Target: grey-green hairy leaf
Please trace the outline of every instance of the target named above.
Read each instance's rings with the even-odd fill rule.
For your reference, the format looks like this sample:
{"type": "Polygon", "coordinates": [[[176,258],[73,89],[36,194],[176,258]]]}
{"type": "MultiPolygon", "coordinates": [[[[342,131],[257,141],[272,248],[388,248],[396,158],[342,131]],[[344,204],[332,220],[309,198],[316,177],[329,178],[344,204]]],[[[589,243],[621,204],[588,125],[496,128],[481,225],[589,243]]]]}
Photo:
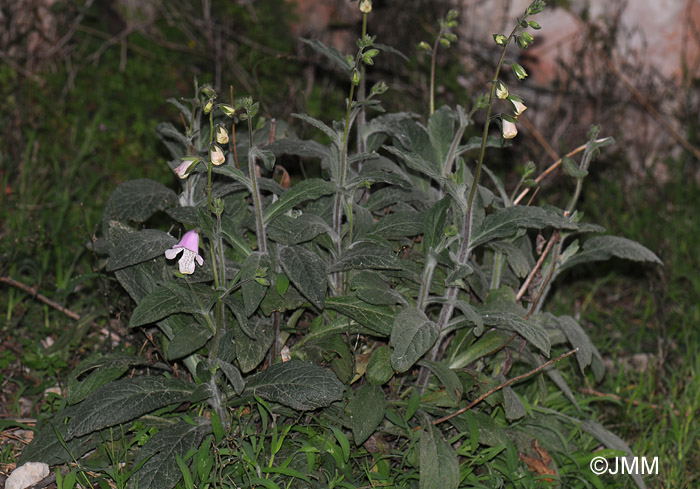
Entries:
{"type": "Polygon", "coordinates": [[[127,230],[116,221],[110,221],[109,260],[107,266],[107,271],[113,271],[143,262],[159,256],[176,243],[177,239],[164,232],[153,229],[145,229],[138,231],[131,229],[127,230]]]}
{"type": "Polygon", "coordinates": [[[441,432],[428,421],[421,432],[420,445],[420,466],[419,489],[455,489],[459,486],[460,478],[459,462],[456,454],[448,443],[443,440],[441,432]]]}
{"type": "Polygon", "coordinates": [[[354,296],[331,297],[325,301],[325,307],[336,311],[352,319],[382,336],[389,336],[392,330],[392,326],[395,318],[395,314],[393,310],[386,306],[379,306],[370,304],[354,296]]]}
{"type": "Polygon", "coordinates": [[[268,223],[275,217],[293,208],[303,202],[317,199],[322,196],[331,194],[336,191],[335,183],[317,178],[313,178],[300,182],[284,192],[277,201],[270,205],[266,210],[264,216],[264,222],[268,223]]]}
{"type": "Polygon", "coordinates": [[[279,260],[282,267],[291,281],[300,292],[313,304],[321,311],[324,306],[325,297],[327,286],[327,274],[326,263],[316,254],[306,249],[299,246],[283,247],[279,253],[279,260]]]}
{"type": "Polygon", "coordinates": [[[132,366],[146,364],[146,359],[115,352],[104,355],[100,353],[96,353],[86,360],[79,364],[69,377],[66,388],[66,401],[70,404],[74,404],[83,400],[92,392],[103,385],[117,379],[132,366]]]}
{"type": "Polygon", "coordinates": [[[331,266],[330,272],[344,271],[354,269],[392,269],[397,270],[402,268],[402,264],[390,250],[384,247],[368,245],[357,245],[352,248],[343,254],[340,260],[331,266]]]}
{"type": "Polygon", "coordinates": [[[423,224],[424,214],[419,212],[395,212],[379,220],[369,231],[369,233],[378,235],[388,239],[393,239],[411,236],[417,236],[423,232],[423,224]]]}
{"type": "Polygon", "coordinates": [[[404,372],[413,366],[434,344],[439,334],[438,326],[427,318],[424,312],[417,308],[405,308],[397,315],[392,328],[390,341],[393,348],[391,361],[393,368],[399,372],[404,372]]]}
{"type": "Polygon", "coordinates": [[[245,258],[241,270],[241,280],[242,282],[241,289],[246,316],[252,316],[266,294],[267,287],[255,280],[256,274],[259,270],[271,268],[269,256],[265,253],[259,252],[253,252],[245,258]]]}
{"type": "Polygon", "coordinates": [[[563,264],[559,272],[576,266],[585,263],[607,260],[614,257],[633,261],[648,262],[660,265],[662,264],[661,260],[651,251],[642,245],[634,241],[622,237],[612,236],[596,236],[585,241],[581,251],[563,264]]]}
{"type": "Polygon", "coordinates": [[[182,477],[182,473],[177,464],[176,460],[177,456],[184,458],[189,451],[199,446],[204,436],[211,432],[211,424],[207,418],[195,418],[192,423],[181,420],[170,426],[164,428],[150,438],[138,453],[136,465],[145,461],[142,467],[131,477],[129,488],[170,489],[175,486],[182,477]]]}
{"type": "Polygon", "coordinates": [[[103,428],[132,420],[142,415],[172,404],[177,404],[188,401],[193,389],[191,384],[175,379],[169,379],[161,376],[155,377],[142,376],[138,377],[121,379],[102,386],[90,394],[77,408],[75,414],[69,423],[67,434],[68,439],[86,434],[103,428]]]}
{"type": "Polygon", "coordinates": [[[285,215],[281,215],[272,220],[266,229],[268,238],[276,242],[287,245],[294,245],[309,241],[324,233],[332,233],[331,227],[321,218],[312,214],[303,214],[295,218],[285,215]]]}
{"type": "Polygon", "coordinates": [[[344,391],[344,386],[331,371],[313,364],[296,360],[292,360],[287,362],[275,364],[264,371],[247,379],[246,391],[270,401],[279,403],[301,411],[311,410],[327,406],[333,402],[341,399],[344,391]]]}
{"type": "Polygon", "coordinates": [[[116,188],[108,200],[104,210],[102,221],[104,227],[111,220],[143,223],[155,213],[177,204],[178,200],[177,194],[162,184],[148,179],[138,179],[122,183],[116,188]]]}
{"type": "Polygon", "coordinates": [[[186,291],[180,291],[177,287],[169,286],[158,286],[139,302],[132,315],[130,320],[129,327],[136,327],[148,324],[153,323],[170,315],[176,313],[190,313],[201,312],[199,305],[195,302],[190,294],[186,291]]]}
{"type": "Polygon", "coordinates": [[[365,384],[356,392],[355,396],[348,405],[351,415],[351,423],[355,444],[358,446],[362,445],[374,432],[383,420],[386,407],[386,401],[384,393],[381,388],[375,385],[365,384]]]}
{"type": "Polygon", "coordinates": [[[455,407],[461,399],[463,388],[462,384],[457,375],[452,369],[443,363],[427,360],[419,361],[420,366],[425,366],[431,370],[445,387],[445,390],[448,396],[453,402],[455,407]]]}

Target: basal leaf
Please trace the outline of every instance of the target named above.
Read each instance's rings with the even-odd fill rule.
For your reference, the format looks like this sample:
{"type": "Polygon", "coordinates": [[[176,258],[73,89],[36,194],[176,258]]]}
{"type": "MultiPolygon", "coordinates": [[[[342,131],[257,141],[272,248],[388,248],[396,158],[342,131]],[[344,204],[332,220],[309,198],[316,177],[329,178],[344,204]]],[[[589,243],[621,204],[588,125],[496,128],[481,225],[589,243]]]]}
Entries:
{"type": "Polygon", "coordinates": [[[103,428],[132,420],[142,415],[171,404],[177,404],[188,401],[193,389],[191,384],[175,379],[170,379],[159,376],[142,376],[133,378],[126,378],[109,383],[92,392],[77,408],[68,425],[67,435],[68,439],[83,435],[103,428]]]}
{"type": "Polygon", "coordinates": [[[428,422],[421,431],[420,446],[420,466],[419,489],[457,489],[460,481],[460,475],[459,462],[457,456],[450,445],[443,439],[440,431],[428,422]]]}
{"type": "Polygon", "coordinates": [[[429,320],[423,311],[417,308],[405,308],[397,315],[392,328],[390,341],[393,348],[391,361],[395,371],[404,372],[413,366],[433,345],[437,339],[439,332],[437,324],[429,320]]]}
{"type": "Polygon", "coordinates": [[[371,436],[383,420],[386,407],[386,401],[384,393],[381,388],[375,385],[365,384],[355,393],[355,396],[348,405],[351,415],[351,423],[355,445],[359,447],[371,436]]]}
{"type": "Polygon", "coordinates": [[[148,440],[138,454],[136,465],[146,461],[141,467],[131,478],[129,485],[130,489],[144,488],[155,489],[172,489],[182,477],[182,473],[177,463],[177,457],[184,458],[189,451],[199,446],[205,436],[211,432],[211,424],[207,418],[195,418],[191,424],[181,419],[172,425],[162,429],[148,440]]]}
{"type": "Polygon", "coordinates": [[[336,185],[332,182],[316,178],[311,178],[300,182],[284,192],[277,201],[270,205],[266,210],[264,216],[264,222],[268,223],[275,217],[293,208],[303,202],[317,199],[322,196],[331,194],[336,191],[336,185]]]}
{"type": "Polygon", "coordinates": [[[103,355],[99,353],[94,354],[86,360],[79,364],[69,377],[66,388],[66,401],[70,404],[74,404],[83,400],[88,394],[105,384],[117,379],[132,366],[146,364],[146,359],[120,353],[113,352],[103,355]]]}
{"type": "Polygon", "coordinates": [[[259,396],[266,400],[283,404],[297,410],[305,411],[327,406],[333,402],[341,399],[344,391],[344,386],[331,371],[313,364],[296,360],[292,360],[287,362],[275,364],[264,371],[247,379],[246,392],[259,396]]]}
{"type": "Polygon", "coordinates": [[[313,304],[320,310],[323,310],[327,286],[327,274],[326,263],[316,254],[306,249],[299,246],[283,247],[279,253],[279,260],[282,267],[291,281],[300,292],[313,304]]]}

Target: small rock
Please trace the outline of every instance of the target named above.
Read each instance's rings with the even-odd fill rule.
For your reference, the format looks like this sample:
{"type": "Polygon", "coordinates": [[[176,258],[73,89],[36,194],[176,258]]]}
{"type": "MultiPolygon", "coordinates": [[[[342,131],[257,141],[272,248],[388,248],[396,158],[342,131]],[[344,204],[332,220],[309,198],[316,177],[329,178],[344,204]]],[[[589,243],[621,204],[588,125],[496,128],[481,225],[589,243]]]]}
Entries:
{"type": "Polygon", "coordinates": [[[24,489],[40,481],[49,475],[49,467],[46,463],[29,462],[15,469],[7,479],[5,485],[5,489],[24,489]]]}

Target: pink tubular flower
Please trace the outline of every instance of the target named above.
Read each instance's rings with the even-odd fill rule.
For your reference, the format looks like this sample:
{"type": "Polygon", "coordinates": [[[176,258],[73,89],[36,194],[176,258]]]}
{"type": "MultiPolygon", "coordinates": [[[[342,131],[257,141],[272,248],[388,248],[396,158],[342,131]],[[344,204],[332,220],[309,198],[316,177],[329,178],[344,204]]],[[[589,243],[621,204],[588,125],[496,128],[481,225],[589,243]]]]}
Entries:
{"type": "Polygon", "coordinates": [[[198,254],[199,244],[199,237],[196,230],[191,230],[186,233],[179,242],[170,249],[166,250],[165,255],[167,259],[175,259],[178,254],[182,251],[182,255],[179,260],[179,271],[183,274],[193,274],[195,269],[194,261],[196,260],[199,266],[203,266],[203,258],[198,254]]]}

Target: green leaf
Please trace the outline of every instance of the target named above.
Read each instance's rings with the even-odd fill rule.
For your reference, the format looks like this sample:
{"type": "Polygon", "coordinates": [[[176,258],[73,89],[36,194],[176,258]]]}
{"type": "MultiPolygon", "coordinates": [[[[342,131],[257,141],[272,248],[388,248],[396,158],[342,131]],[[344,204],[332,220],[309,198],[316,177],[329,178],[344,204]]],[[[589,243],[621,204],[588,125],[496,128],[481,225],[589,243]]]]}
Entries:
{"type": "Polygon", "coordinates": [[[573,158],[566,156],[564,156],[562,160],[562,165],[567,174],[575,178],[582,178],[588,175],[588,171],[584,169],[580,168],[573,158]]]}
{"type": "Polygon", "coordinates": [[[519,419],[526,415],[526,410],[524,404],[513,390],[509,387],[505,387],[502,391],[504,399],[504,409],[506,418],[510,421],[519,419]]]}
{"type": "Polygon", "coordinates": [[[212,336],[212,332],[207,326],[200,324],[191,319],[186,325],[173,327],[173,332],[174,336],[168,346],[165,357],[169,360],[174,360],[182,358],[195,352],[204,346],[212,336]]]}
{"type": "Polygon", "coordinates": [[[162,255],[177,242],[175,238],[164,232],[153,229],[147,229],[136,231],[116,221],[110,221],[109,258],[107,265],[107,271],[112,271],[140,263],[162,255]]]}
{"type": "Polygon", "coordinates": [[[325,307],[336,311],[353,320],[375,332],[381,336],[390,336],[395,317],[394,311],[390,308],[386,306],[378,306],[367,303],[354,296],[344,296],[340,297],[332,297],[325,300],[325,307]]]}
{"type": "Polygon", "coordinates": [[[220,360],[222,359],[217,358],[216,364],[223,371],[226,378],[234,389],[235,393],[240,395],[245,387],[245,381],[242,376],[240,371],[235,366],[230,363],[220,360]]]}
{"type": "Polygon", "coordinates": [[[92,392],[103,385],[117,379],[132,366],[137,365],[142,365],[146,363],[146,359],[120,353],[110,353],[103,355],[100,353],[96,353],[79,364],[69,377],[67,382],[66,391],[66,400],[68,404],[74,404],[83,400],[92,392]]]}
{"type": "Polygon", "coordinates": [[[258,252],[253,252],[244,259],[241,270],[241,289],[246,316],[252,316],[265,296],[267,290],[267,286],[260,284],[254,279],[259,269],[270,269],[270,261],[269,257],[266,253],[258,252]]]}
{"type": "Polygon", "coordinates": [[[518,333],[530,343],[539,349],[544,355],[549,356],[550,346],[551,346],[549,336],[545,329],[536,321],[524,319],[524,311],[515,313],[511,310],[505,309],[503,301],[495,301],[479,308],[480,313],[486,326],[498,327],[518,333]]]}
{"type": "Polygon", "coordinates": [[[662,264],[661,260],[652,252],[641,244],[622,237],[612,236],[596,236],[585,241],[581,251],[562,265],[558,273],[578,265],[591,262],[607,260],[614,257],[633,261],[644,262],[649,262],[660,265],[662,264]]]}
{"type": "Polygon", "coordinates": [[[431,144],[436,152],[439,162],[444,162],[455,134],[454,128],[456,116],[452,109],[448,105],[443,105],[431,114],[428,124],[428,132],[431,144]]]}
{"type": "Polygon", "coordinates": [[[279,253],[279,260],[282,267],[291,281],[300,292],[315,306],[320,310],[323,310],[327,286],[327,274],[326,263],[316,254],[306,249],[299,246],[283,247],[279,253]]]}
{"type": "Polygon", "coordinates": [[[270,319],[262,317],[255,316],[250,318],[248,324],[248,328],[252,336],[248,336],[244,331],[239,328],[234,329],[236,356],[240,369],[245,373],[252,371],[264,358],[274,339],[274,331],[270,319]]]}
{"type": "MultiPolygon", "coordinates": [[[[602,358],[599,352],[589,337],[577,321],[573,317],[566,315],[557,317],[551,316],[556,322],[561,330],[564,334],[571,345],[575,348],[579,348],[579,351],[575,355],[581,371],[583,373],[585,368],[593,363],[594,356],[602,365],[602,358]]],[[[598,377],[602,378],[603,371],[598,372],[594,369],[596,380],[600,380],[598,377]]]]}
{"type": "Polygon", "coordinates": [[[184,290],[169,282],[168,286],[158,286],[145,297],[140,302],[134,310],[130,320],[129,327],[131,328],[153,323],[170,315],[177,313],[190,313],[203,312],[199,306],[193,299],[188,290],[184,290]]]}
{"type": "Polygon", "coordinates": [[[450,445],[442,437],[441,432],[428,421],[421,431],[420,446],[420,466],[419,489],[457,489],[460,481],[460,475],[459,462],[457,456],[450,445]]]}
{"type": "Polygon", "coordinates": [[[389,381],[394,376],[394,371],[391,365],[391,349],[387,346],[381,346],[373,352],[365,372],[368,382],[375,385],[382,385],[389,381]]]}
{"type": "Polygon", "coordinates": [[[192,424],[181,420],[172,425],[162,429],[147,441],[138,453],[138,457],[135,464],[144,463],[141,467],[131,478],[129,488],[134,489],[138,488],[161,489],[172,489],[183,475],[177,463],[177,457],[185,458],[189,451],[199,446],[205,436],[211,432],[211,423],[205,418],[196,418],[192,424]]]}
{"type": "Polygon", "coordinates": [[[429,320],[423,311],[417,308],[405,308],[397,315],[392,328],[390,341],[393,348],[391,362],[394,369],[399,372],[404,372],[413,366],[433,345],[437,339],[439,332],[437,324],[429,320]]]}
{"type": "Polygon", "coordinates": [[[155,213],[178,204],[178,195],[162,184],[148,179],[138,179],[125,182],[119,185],[112,194],[105,205],[102,220],[104,231],[110,220],[143,223],[155,213]]]}
{"type": "Polygon", "coordinates": [[[508,264],[510,265],[513,271],[518,277],[522,278],[526,277],[530,270],[530,265],[523,251],[514,244],[503,241],[493,241],[488,244],[488,247],[493,249],[501,253],[506,256],[508,264]]]}
{"type": "Polygon", "coordinates": [[[434,249],[441,242],[444,233],[449,209],[451,205],[451,197],[446,196],[434,204],[425,215],[423,228],[424,232],[423,236],[424,250],[434,249]]]}
{"type": "Polygon", "coordinates": [[[461,399],[463,389],[462,384],[457,375],[452,369],[442,363],[426,360],[422,360],[419,364],[428,368],[433,372],[444,386],[448,396],[453,402],[455,407],[461,399]]]}
{"type": "Polygon", "coordinates": [[[157,376],[151,377],[141,376],[139,377],[121,379],[102,386],[90,394],[77,408],[68,425],[67,439],[71,439],[103,428],[132,420],[142,415],[168,405],[181,403],[189,400],[193,390],[192,385],[180,380],[157,376]]]}
{"type": "Polygon", "coordinates": [[[264,371],[248,378],[246,389],[252,395],[256,395],[266,400],[279,403],[301,411],[311,410],[327,406],[336,401],[341,399],[344,391],[344,386],[331,371],[316,365],[296,360],[292,360],[287,362],[275,364],[264,371]]]}
{"type": "Polygon", "coordinates": [[[398,303],[404,303],[405,301],[398,292],[386,283],[378,273],[367,271],[358,272],[352,279],[351,284],[351,289],[356,291],[358,297],[364,301],[376,305],[394,305],[398,303]]]}
{"type": "Polygon", "coordinates": [[[395,212],[379,220],[369,231],[369,233],[378,235],[388,239],[395,239],[410,236],[417,236],[423,232],[423,226],[424,214],[419,212],[395,212]]]}
{"type": "Polygon", "coordinates": [[[357,245],[351,248],[342,255],[341,259],[331,266],[330,272],[344,271],[354,269],[389,269],[398,270],[402,268],[400,260],[387,248],[371,245],[357,245]]]}
{"type": "Polygon", "coordinates": [[[539,207],[515,206],[498,210],[485,218],[473,235],[470,247],[475,247],[496,239],[511,236],[516,233],[519,228],[532,228],[541,229],[548,226],[558,229],[576,230],[580,225],[555,211],[539,207]]]}
{"type": "Polygon", "coordinates": [[[286,137],[275,141],[267,145],[266,148],[278,156],[283,155],[293,155],[305,158],[314,158],[323,159],[329,157],[329,152],[327,148],[318,142],[311,140],[302,140],[291,137],[286,137]]]}
{"type": "Polygon", "coordinates": [[[277,201],[273,203],[266,209],[263,221],[267,223],[277,216],[293,208],[303,202],[311,200],[315,200],[322,196],[335,193],[336,187],[333,182],[328,181],[317,178],[311,178],[300,182],[284,192],[277,201]]]}
{"type": "Polygon", "coordinates": [[[493,330],[487,332],[480,338],[466,349],[454,357],[449,365],[451,369],[460,369],[467,366],[486,355],[499,349],[508,341],[511,335],[493,330]]]}
{"type": "Polygon", "coordinates": [[[318,40],[314,39],[306,39],[302,38],[300,40],[327,58],[344,71],[350,70],[350,66],[347,60],[336,48],[327,46],[318,40]]]}
{"type": "Polygon", "coordinates": [[[289,245],[294,245],[312,240],[318,236],[325,233],[332,233],[330,226],[321,218],[315,215],[306,213],[295,218],[285,215],[281,215],[272,220],[266,229],[268,238],[278,243],[289,245]]]}
{"type": "Polygon", "coordinates": [[[365,384],[355,393],[355,397],[349,402],[348,407],[351,413],[351,423],[355,445],[359,447],[371,436],[383,420],[386,407],[386,401],[384,393],[381,388],[375,385],[365,384]]]}
{"type": "Polygon", "coordinates": [[[382,148],[398,157],[411,169],[423,174],[436,180],[440,180],[441,177],[435,164],[425,160],[423,157],[415,153],[409,153],[394,146],[383,146],[382,148]]]}

